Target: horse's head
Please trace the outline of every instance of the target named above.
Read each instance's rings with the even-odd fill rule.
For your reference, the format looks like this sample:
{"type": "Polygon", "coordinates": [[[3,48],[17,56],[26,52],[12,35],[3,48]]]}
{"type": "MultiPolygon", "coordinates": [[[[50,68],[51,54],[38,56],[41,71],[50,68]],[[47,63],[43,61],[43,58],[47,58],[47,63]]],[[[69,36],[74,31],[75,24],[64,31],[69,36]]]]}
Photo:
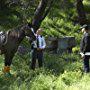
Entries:
{"type": "Polygon", "coordinates": [[[28,25],[25,25],[23,29],[24,29],[25,35],[26,36],[30,37],[32,40],[35,40],[36,38],[33,28],[28,25]]]}

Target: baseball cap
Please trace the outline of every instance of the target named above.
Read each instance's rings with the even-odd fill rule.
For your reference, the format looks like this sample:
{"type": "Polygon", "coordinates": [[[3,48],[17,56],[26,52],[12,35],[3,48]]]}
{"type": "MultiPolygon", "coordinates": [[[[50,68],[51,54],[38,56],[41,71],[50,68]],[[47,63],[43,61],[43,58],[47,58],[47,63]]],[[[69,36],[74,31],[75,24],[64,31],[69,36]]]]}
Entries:
{"type": "Polygon", "coordinates": [[[89,30],[89,25],[85,24],[82,26],[81,27],[82,30],[84,27],[85,30],[89,30]]]}

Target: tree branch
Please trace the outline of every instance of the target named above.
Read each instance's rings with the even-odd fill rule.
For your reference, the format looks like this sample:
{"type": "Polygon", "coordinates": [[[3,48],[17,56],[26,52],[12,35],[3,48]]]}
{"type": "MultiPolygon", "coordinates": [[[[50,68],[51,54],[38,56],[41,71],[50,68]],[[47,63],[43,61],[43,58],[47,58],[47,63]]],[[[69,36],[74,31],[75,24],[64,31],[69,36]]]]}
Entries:
{"type": "Polygon", "coordinates": [[[40,27],[41,23],[44,18],[43,17],[44,14],[48,3],[50,1],[46,0],[41,0],[41,1],[38,6],[34,14],[34,17],[32,21],[32,24],[35,31],[36,33],[36,30],[40,27]],[[42,18],[43,18],[43,19],[42,19],[42,18]]]}
{"type": "Polygon", "coordinates": [[[44,14],[42,18],[43,21],[49,12],[55,0],[51,0],[51,2],[49,4],[47,9],[44,14]]]}
{"type": "Polygon", "coordinates": [[[84,0],[77,0],[77,5],[76,3],[78,15],[79,22],[81,25],[86,24],[87,21],[86,16],[86,15],[82,1],[84,0]]]}

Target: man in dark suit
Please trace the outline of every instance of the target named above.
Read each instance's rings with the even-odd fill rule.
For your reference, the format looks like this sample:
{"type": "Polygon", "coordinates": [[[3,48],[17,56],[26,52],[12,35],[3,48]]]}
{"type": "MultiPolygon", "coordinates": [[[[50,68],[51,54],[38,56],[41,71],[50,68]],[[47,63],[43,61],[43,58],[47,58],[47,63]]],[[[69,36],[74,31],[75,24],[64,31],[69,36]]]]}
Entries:
{"type": "Polygon", "coordinates": [[[80,48],[80,52],[81,56],[83,59],[84,66],[84,70],[86,73],[89,72],[89,65],[90,51],[90,29],[88,25],[83,25],[82,28],[81,28],[83,33],[84,33],[81,41],[80,48]]]}
{"type": "Polygon", "coordinates": [[[32,42],[32,46],[31,44],[32,48],[32,56],[31,69],[35,70],[33,69],[35,69],[36,59],[38,59],[39,67],[42,67],[43,65],[43,53],[46,46],[45,40],[43,36],[42,37],[43,30],[41,28],[37,30],[36,35],[36,40],[32,42]]]}

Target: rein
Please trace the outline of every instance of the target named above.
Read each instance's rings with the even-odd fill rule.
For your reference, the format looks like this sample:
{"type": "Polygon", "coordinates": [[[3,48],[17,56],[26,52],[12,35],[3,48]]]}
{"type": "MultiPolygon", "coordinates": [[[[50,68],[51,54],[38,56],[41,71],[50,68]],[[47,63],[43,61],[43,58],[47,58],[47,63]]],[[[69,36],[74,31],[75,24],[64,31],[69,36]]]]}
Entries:
{"type": "Polygon", "coordinates": [[[36,36],[36,35],[33,28],[31,28],[31,30],[35,36],[36,36]]]}

